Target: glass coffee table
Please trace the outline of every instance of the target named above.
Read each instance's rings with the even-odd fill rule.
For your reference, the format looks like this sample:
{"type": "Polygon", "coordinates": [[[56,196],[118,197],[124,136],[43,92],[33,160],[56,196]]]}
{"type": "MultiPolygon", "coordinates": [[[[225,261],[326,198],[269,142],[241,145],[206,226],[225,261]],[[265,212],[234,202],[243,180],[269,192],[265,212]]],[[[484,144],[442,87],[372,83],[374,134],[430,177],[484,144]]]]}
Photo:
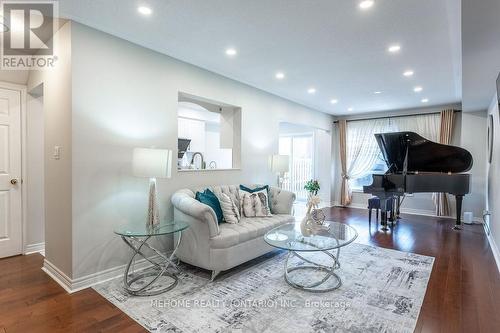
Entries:
{"type": "Polygon", "coordinates": [[[171,266],[177,273],[179,270],[177,266],[173,261],[174,256],[181,241],[183,230],[187,229],[189,225],[183,222],[162,222],[154,227],[148,227],[143,223],[126,224],[115,229],[114,233],[120,236],[125,243],[133,250],[133,254],[130,259],[126,267],[123,278],[124,282],[124,288],[128,293],[138,296],[150,296],[157,295],[172,289],[178,284],[178,277],[174,274],[167,271],[171,266]],[[179,235],[173,251],[168,257],[147,242],[153,237],[167,235],[175,233],[179,233],[179,235]],[[138,273],[134,274],[130,272],[132,265],[137,257],[141,257],[153,266],[143,270],[138,273]],[[154,283],[162,277],[167,277],[170,281],[164,285],[153,288],[154,283]]]}
{"type": "Polygon", "coordinates": [[[264,237],[265,241],[270,245],[277,248],[287,250],[288,252],[285,262],[284,280],[293,287],[312,292],[325,292],[337,289],[342,285],[341,279],[334,271],[340,267],[339,257],[341,248],[351,243],[357,238],[358,234],[354,228],[346,224],[330,221],[326,221],[323,228],[319,229],[312,234],[303,235],[299,223],[286,224],[270,230],[264,237]],[[300,261],[293,265],[291,264],[292,258],[296,258],[300,261]]]}

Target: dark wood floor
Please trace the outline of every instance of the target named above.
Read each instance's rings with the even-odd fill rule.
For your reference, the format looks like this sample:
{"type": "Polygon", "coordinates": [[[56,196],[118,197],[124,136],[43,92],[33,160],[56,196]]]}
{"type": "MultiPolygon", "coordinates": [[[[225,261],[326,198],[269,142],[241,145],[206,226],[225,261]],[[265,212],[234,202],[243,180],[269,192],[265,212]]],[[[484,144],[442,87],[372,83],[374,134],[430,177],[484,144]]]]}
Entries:
{"type": "MultiPolygon", "coordinates": [[[[500,275],[481,225],[467,226],[460,232],[452,231],[453,220],[403,214],[402,219],[393,231],[385,232],[379,231],[375,222],[369,229],[366,210],[334,208],[327,210],[327,216],[335,220],[353,225],[359,232],[358,242],[436,257],[424,302],[415,332],[500,332],[500,275]]],[[[0,260],[0,332],[142,332],[143,329],[93,290],[87,289],[70,295],[40,270],[43,258],[39,255],[30,255],[8,258],[0,260]]]]}

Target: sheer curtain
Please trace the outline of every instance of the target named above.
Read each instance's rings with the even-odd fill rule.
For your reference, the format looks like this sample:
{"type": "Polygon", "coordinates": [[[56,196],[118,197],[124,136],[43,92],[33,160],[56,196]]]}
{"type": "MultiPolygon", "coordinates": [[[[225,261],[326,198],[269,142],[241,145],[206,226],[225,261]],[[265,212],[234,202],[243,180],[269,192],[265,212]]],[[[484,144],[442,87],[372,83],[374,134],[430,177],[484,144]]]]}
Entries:
{"type": "Polygon", "coordinates": [[[349,180],[365,176],[372,170],[373,166],[377,159],[380,151],[377,143],[373,134],[386,132],[388,130],[390,121],[387,119],[379,119],[352,121],[348,122],[346,127],[345,167],[342,176],[342,193],[341,194],[344,199],[344,205],[348,205],[351,203],[352,193],[349,180]]]}
{"type": "Polygon", "coordinates": [[[425,114],[409,116],[399,117],[390,118],[391,124],[391,132],[405,131],[409,131],[417,133],[425,138],[434,142],[439,142],[440,126],[440,114],[436,113],[431,114],[425,114]]]}
{"type": "Polygon", "coordinates": [[[342,171],[341,188],[341,205],[348,205],[351,203],[352,195],[350,180],[364,177],[371,173],[380,153],[374,134],[387,132],[410,131],[415,132],[420,135],[431,141],[438,142],[439,138],[441,121],[439,114],[434,113],[432,114],[426,114],[397,117],[349,121],[341,120],[339,124],[341,139],[340,149],[342,171]]]}

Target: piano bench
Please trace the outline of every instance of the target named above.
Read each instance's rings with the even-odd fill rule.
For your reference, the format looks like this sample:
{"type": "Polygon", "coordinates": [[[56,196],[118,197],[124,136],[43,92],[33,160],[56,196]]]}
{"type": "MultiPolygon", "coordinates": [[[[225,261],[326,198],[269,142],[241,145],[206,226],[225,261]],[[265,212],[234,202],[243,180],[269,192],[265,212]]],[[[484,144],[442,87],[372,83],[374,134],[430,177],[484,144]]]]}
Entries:
{"type": "MultiPolygon", "coordinates": [[[[372,210],[372,209],[376,209],[376,217],[377,221],[379,217],[380,204],[380,199],[377,197],[373,197],[368,199],[369,218],[369,222],[371,222],[372,210]]],[[[387,200],[387,204],[386,211],[391,213],[392,215],[392,200],[387,200]]]]}

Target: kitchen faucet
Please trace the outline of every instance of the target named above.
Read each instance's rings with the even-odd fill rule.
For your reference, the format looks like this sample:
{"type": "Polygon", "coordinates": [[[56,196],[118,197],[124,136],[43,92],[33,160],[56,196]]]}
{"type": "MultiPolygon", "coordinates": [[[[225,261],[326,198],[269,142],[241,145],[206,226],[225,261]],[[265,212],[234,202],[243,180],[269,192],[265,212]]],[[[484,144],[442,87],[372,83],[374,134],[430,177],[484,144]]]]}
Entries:
{"type": "Polygon", "coordinates": [[[198,155],[201,157],[201,162],[200,169],[205,169],[204,163],[205,165],[203,154],[200,152],[195,152],[192,156],[192,158],[190,164],[193,165],[194,165],[194,160],[197,154],[198,155]]]}

